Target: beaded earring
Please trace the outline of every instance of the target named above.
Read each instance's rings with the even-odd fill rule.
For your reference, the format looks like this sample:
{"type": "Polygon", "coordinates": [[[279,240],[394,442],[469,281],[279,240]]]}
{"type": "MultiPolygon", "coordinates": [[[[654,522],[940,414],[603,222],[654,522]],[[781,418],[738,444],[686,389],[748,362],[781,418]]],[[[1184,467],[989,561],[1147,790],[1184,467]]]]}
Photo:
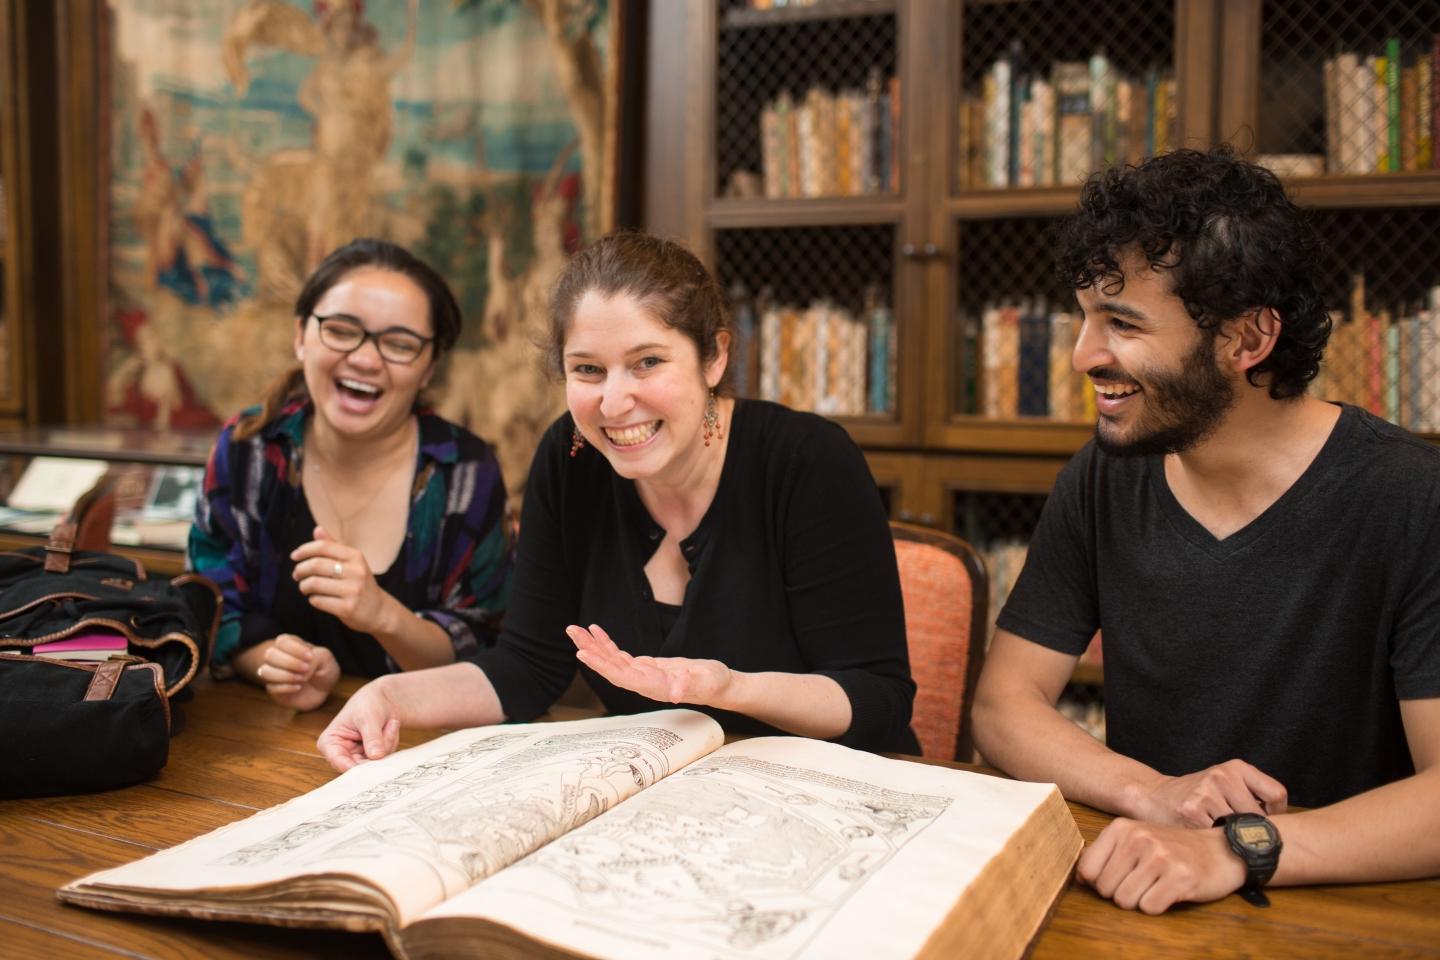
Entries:
{"type": "Polygon", "coordinates": [[[572,442],[569,453],[570,458],[574,458],[585,445],[585,441],[583,436],[577,427],[575,427],[572,436],[572,442]]]}
{"type": "Polygon", "coordinates": [[[703,436],[705,446],[710,446],[712,438],[723,440],[723,433],[720,426],[717,401],[715,393],[712,389],[709,394],[703,419],[703,436]]]}

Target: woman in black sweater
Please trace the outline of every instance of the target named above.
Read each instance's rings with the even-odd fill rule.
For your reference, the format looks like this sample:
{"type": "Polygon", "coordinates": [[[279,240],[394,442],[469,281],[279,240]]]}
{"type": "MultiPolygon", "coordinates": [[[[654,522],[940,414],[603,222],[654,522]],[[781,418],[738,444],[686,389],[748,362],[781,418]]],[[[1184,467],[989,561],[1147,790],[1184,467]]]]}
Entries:
{"type": "Polygon", "coordinates": [[[393,751],[400,724],[453,727],[532,719],[547,710],[573,679],[576,662],[609,711],[627,714],[678,703],[704,710],[736,733],[796,733],[872,750],[919,752],[909,724],[913,700],[898,575],[887,521],[863,456],[840,427],[822,418],[761,401],[731,399],[724,390],[731,324],[722,292],[695,257],[679,245],[637,233],[602,238],[572,260],[555,288],[548,361],[565,380],[568,410],[542,438],[527,486],[512,590],[501,640],[466,663],[382,678],[359,690],[320,737],[320,749],[338,770],[393,751]]]}

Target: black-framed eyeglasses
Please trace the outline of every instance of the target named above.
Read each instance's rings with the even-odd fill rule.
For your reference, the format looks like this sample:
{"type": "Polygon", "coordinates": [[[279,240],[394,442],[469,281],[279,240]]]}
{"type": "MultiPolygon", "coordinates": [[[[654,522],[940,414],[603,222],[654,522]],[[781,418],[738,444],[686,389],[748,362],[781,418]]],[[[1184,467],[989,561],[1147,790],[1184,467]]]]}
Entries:
{"type": "Polygon", "coordinates": [[[411,364],[423,354],[427,346],[434,341],[435,337],[424,337],[410,330],[400,327],[393,327],[377,332],[367,331],[357,318],[344,314],[322,315],[312,314],[318,325],[319,338],[323,345],[338,352],[348,354],[357,350],[368,340],[374,340],[381,357],[388,362],[403,365],[411,364]]]}

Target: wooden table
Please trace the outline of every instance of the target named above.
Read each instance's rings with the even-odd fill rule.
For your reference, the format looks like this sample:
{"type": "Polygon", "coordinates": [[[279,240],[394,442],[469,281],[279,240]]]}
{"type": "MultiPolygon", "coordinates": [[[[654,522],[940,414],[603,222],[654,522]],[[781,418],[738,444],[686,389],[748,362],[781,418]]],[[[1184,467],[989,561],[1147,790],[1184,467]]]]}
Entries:
{"type": "MultiPolygon", "coordinates": [[[[92,871],[133,860],[288,799],[328,781],[332,775],[313,743],[340,702],[334,697],[325,709],[301,716],[273,704],[255,687],[201,680],[195,701],[185,706],[185,729],[173,740],[169,764],[153,782],[117,791],[79,797],[0,801],[0,957],[42,960],[77,957],[207,958],[388,957],[379,936],[288,930],[246,924],[175,920],[90,911],[61,905],[52,894],[58,886],[92,871]]],[[[1255,909],[1234,896],[1213,904],[1183,907],[1157,918],[1121,911],[1076,882],[1066,891],[1032,951],[1033,958],[1122,957],[1440,957],[1440,880],[1377,885],[1273,890],[1271,909],[1255,909]]],[[[1084,837],[1092,840],[1109,818],[1088,808],[1070,804],[1084,837]]],[[[401,737],[406,746],[421,742],[434,734],[407,730],[401,737]]],[[[571,719],[565,708],[557,708],[557,719],[571,719]]],[[[341,689],[350,692],[357,685],[347,679],[341,689]]]]}

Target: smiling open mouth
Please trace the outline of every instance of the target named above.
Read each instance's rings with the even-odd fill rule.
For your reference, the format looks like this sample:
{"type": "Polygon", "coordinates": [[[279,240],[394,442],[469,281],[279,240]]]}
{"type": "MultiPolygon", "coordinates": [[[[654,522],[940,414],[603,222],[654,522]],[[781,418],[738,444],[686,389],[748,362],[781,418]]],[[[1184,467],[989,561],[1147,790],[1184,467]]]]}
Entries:
{"type": "Polygon", "coordinates": [[[620,447],[630,447],[637,446],[646,442],[658,432],[662,421],[656,420],[651,422],[620,428],[603,428],[604,434],[613,445],[620,447]]]}
{"type": "Polygon", "coordinates": [[[1099,396],[1112,400],[1118,400],[1132,395],[1141,392],[1140,386],[1134,383],[1126,384],[1109,384],[1093,383],[1094,389],[1099,396]]]}
{"type": "Polygon", "coordinates": [[[366,402],[377,401],[384,391],[377,386],[348,378],[338,378],[335,382],[343,396],[366,402]]]}

